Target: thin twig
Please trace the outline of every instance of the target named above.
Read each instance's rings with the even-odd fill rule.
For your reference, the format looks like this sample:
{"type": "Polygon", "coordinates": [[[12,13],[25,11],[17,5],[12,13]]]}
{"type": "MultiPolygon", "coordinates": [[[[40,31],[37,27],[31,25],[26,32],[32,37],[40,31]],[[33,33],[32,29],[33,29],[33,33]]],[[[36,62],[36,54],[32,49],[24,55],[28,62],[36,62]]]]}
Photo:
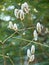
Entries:
{"type": "Polygon", "coordinates": [[[6,60],[5,55],[4,44],[2,44],[2,52],[4,63],[4,65],[6,65],[6,60]]]}
{"type": "Polygon", "coordinates": [[[23,49],[28,46],[30,45],[33,40],[31,40],[27,45],[20,49],[23,49]]]}
{"type": "Polygon", "coordinates": [[[35,27],[28,27],[30,28],[20,29],[17,31],[22,31],[32,29],[35,27]]]}
{"type": "Polygon", "coordinates": [[[22,20],[21,19],[21,23],[24,28],[24,24],[22,20]]]}
{"type": "MultiPolygon", "coordinates": [[[[3,44],[10,38],[15,34],[18,32],[16,31],[8,37],[2,42],[3,44]]],[[[26,28],[26,31],[28,29],[32,29],[34,27],[28,27],[30,28],[26,28]]],[[[17,31],[23,31],[25,29],[20,29],[17,31]]]]}
{"type": "Polygon", "coordinates": [[[12,65],[14,65],[14,64],[13,60],[9,57],[8,57],[12,65]]]}
{"type": "MultiPolygon", "coordinates": [[[[7,57],[10,61],[12,65],[14,65],[14,63],[12,59],[8,56],[4,56],[6,59],[7,57]]],[[[3,58],[3,54],[0,54],[0,56],[2,56],[3,58]]]]}
{"type": "Polygon", "coordinates": [[[10,38],[15,34],[17,33],[15,32],[8,37],[2,42],[3,44],[10,38]]]}
{"type": "Polygon", "coordinates": [[[33,41],[21,38],[13,37],[11,37],[19,40],[23,40],[29,42],[27,45],[22,48],[22,49],[27,47],[27,46],[31,44],[30,42],[43,46],[48,47],[49,49],[49,46],[48,45],[37,42],[36,42],[32,40],[33,41]]]}

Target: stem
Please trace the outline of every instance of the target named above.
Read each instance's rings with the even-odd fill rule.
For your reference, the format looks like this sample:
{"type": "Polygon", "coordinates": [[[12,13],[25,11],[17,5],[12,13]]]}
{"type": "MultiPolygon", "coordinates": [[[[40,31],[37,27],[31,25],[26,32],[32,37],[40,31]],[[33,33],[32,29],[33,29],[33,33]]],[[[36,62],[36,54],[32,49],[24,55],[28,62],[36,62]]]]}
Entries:
{"type": "Polygon", "coordinates": [[[31,42],[38,45],[48,47],[49,49],[49,46],[45,44],[39,43],[41,42],[36,42],[32,40],[33,41],[21,38],[13,37],[11,37],[19,40],[22,40],[28,42],[29,42],[26,46],[22,47],[22,49],[23,49],[30,45],[31,44],[30,41],[31,42]]]}
{"type": "Polygon", "coordinates": [[[32,41],[33,43],[33,40],[31,40],[27,45],[22,48],[23,49],[31,44],[32,41]]]}
{"type": "Polygon", "coordinates": [[[20,43],[20,49],[19,53],[20,57],[20,64],[23,65],[23,61],[22,56],[23,58],[22,54],[22,50],[21,49],[22,45],[20,43]]]}
{"type": "Polygon", "coordinates": [[[24,24],[22,20],[21,19],[21,23],[24,28],[24,24]]]}
{"type": "Polygon", "coordinates": [[[21,65],[22,65],[22,59],[21,52],[21,48],[19,53],[20,55],[20,61],[21,65]]]}
{"type": "Polygon", "coordinates": [[[21,29],[17,30],[20,31],[29,30],[34,28],[36,27],[28,27],[30,28],[21,29]]]}
{"type": "Polygon", "coordinates": [[[8,57],[12,65],[14,65],[14,64],[13,60],[9,57],[8,57]]]}
{"type": "MultiPolygon", "coordinates": [[[[5,58],[8,58],[10,61],[12,65],[14,65],[14,63],[12,59],[8,56],[6,56],[4,55],[5,58]]],[[[3,58],[3,55],[1,53],[0,56],[2,56],[3,58]]],[[[4,63],[5,63],[5,62],[4,61],[4,63]]]]}
{"type": "Polygon", "coordinates": [[[4,44],[2,44],[2,52],[4,63],[4,65],[6,65],[6,59],[5,55],[4,44]]]}
{"type": "Polygon", "coordinates": [[[15,32],[12,34],[3,41],[3,44],[10,38],[17,32],[15,32]]]}
{"type": "MultiPolygon", "coordinates": [[[[8,37],[2,42],[3,44],[10,38],[15,34],[18,32],[16,31],[8,37]]],[[[34,27],[28,27],[30,28],[26,28],[26,31],[28,29],[32,29],[34,27]]],[[[17,30],[19,31],[23,31],[25,29],[19,29],[21,30],[17,30]]],[[[1,41],[0,40],[0,42],[1,42],[1,41]]]]}

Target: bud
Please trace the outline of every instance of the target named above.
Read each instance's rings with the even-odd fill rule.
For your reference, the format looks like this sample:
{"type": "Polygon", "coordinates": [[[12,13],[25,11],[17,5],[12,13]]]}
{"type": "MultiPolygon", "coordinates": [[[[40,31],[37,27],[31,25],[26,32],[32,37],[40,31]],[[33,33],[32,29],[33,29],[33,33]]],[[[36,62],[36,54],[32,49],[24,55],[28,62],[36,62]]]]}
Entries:
{"type": "Polygon", "coordinates": [[[33,44],[31,47],[31,54],[34,54],[35,52],[35,46],[33,44]]]}
{"type": "Polygon", "coordinates": [[[38,36],[37,31],[35,29],[33,33],[34,39],[36,42],[38,38],[38,36]]]}
{"type": "Polygon", "coordinates": [[[24,35],[27,33],[23,32],[23,36],[24,35]]]}
{"type": "Polygon", "coordinates": [[[16,23],[15,22],[13,28],[16,32],[18,29],[16,23]]]}
{"type": "Polygon", "coordinates": [[[31,54],[30,49],[27,49],[27,57],[29,57],[30,59],[31,54]]]}
{"type": "Polygon", "coordinates": [[[21,5],[21,9],[27,13],[29,13],[29,7],[27,3],[26,2],[21,5]]]}
{"type": "Polygon", "coordinates": [[[11,42],[12,45],[15,45],[15,42],[11,42]]]}
{"type": "Polygon", "coordinates": [[[18,11],[20,10],[16,9],[14,10],[14,14],[16,18],[19,18],[18,11]]]}
{"type": "Polygon", "coordinates": [[[19,7],[21,4],[22,3],[18,3],[19,7]]]}
{"type": "Polygon", "coordinates": [[[30,59],[29,57],[29,62],[33,62],[35,58],[35,55],[31,55],[30,59]]]}
{"type": "Polygon", "coordinates": [[[9,53],[5,54],[8,56],[9,56],[9,53]]]}
{"type": "Polygon", "coordinates": [[[38,33],[41,33],[41,24],[38,22],[36,26],[38,33]]]}
{"type": "Polygon", "coordinates": [[[48,28],[46,28],[45,33],[48,33],[48,28]]]}
{"type": "Polygon", "coordinates": [[[38,12],[35,7],[34,10],[36,13],[38,12]]]}
{"type": "Polygon", "coordinates": [[[19,10],[18,14],[20,15],[20,19],[23,20],[24,18],[24,14],[23,10],[19,10]]]}
{"type": "Polygon", "coordinates": [[[8,28],[12,29],[13,28],[13,24],[10,20],[8,27],[8,28]]]}
{"type": "Polygon", "coordinates": [[[21,10],[15,9],[14,13],[17,19],[20,18],[22,21],[24,18],[24,14],[23,10],[19,9],[21,10]]]}

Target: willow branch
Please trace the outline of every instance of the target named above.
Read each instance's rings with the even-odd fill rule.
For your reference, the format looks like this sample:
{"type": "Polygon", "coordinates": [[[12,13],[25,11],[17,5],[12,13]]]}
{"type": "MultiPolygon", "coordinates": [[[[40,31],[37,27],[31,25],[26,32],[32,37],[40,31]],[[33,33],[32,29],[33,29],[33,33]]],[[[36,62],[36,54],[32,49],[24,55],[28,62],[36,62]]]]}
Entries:
{"type": "MultiPolygon", "coordinates": [[[[16,31],[15,32],[5,39],[2,43],[4,44],[9,38],[14,37],[12,36],[18,32],[16,31]]],[[[32,27],[28,27],[30,28],[26,28],[26,30],[34,28],[32,27]]],[[[19,29],[18,31],[23,31],[25,29],[19,29]]]]}
{"type": "Polygon", "coordinates": [[[14,64],[13,60],[9,57],[8,57],[12,65],[14,65],[14,64]]]}
{"type": "MultiPolygon", "coordinates": [[[[6,59],[7,57],[10,61],[12,65],[14,65],[14,63],[12,59],[8,56],[4,56],[6,59]]],[[[2,56],[3,58],[3,54],[0,54],[0,56],[2,56]]]]}
{"type": "Polygon", "coordinates": [[[6,65],[6,60],[5,55],[4,44],[2,44],[2,52],[4,63],[4,65],[6,65]]]}
{"type": "Polygon", "coordinates": [[[21,49],[23,49],[30,45],[31,44],[30,41],[31,42],[37,45],[37,44],[43,46],[48,47],[49,49],[49,46],[48,45],[37,42],[36,42],[32,40],[33,41],[21,38],[13,37],[11,37],[19,40],[21,40],[29,42],[28,44],[21,49]]]}
{"type": "Polygon", "coordinates": [[[2,42],[3,44],[10,38],[15,34],[17,33],[15,32],[8,37],[2,42]]]}

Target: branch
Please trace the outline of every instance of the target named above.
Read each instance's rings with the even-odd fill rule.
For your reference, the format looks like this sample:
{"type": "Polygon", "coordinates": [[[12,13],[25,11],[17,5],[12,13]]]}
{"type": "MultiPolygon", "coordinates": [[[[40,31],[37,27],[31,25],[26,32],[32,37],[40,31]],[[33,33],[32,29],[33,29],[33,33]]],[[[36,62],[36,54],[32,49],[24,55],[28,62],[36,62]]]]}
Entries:
{"type": "Polygon", "coordinates": [[[14,64],[13,60],[9,57],[8,57],[12,65],[14,65],[14,64]]]}
{"type": "Polygon", "coordinates": [[[18,31],[28,30],[31,29],[36,28],[34,27],[35,26],[23,29],[19,29],[18,31]]]}
{"type": "Polygon", "coordinates": [[[15,34],[17,33],[15,32],[8,37],[2,42],[3,44],[10,38],[15,34]]]}
{"type": "Polygon", "coordinates": [[[48,47],[49,49],[49,46],[48,45],[37,42],[36,42],[32,40],[33,41],[21,38],[13,37],[11,37],[19,40],[23,40],[29,42],[27,45],[22,48],[23,49],[30,45],[31,43],[30,42],[43,46],[48,47]]]}
{"type": "MultiPolygon", "coordinates": [[[[14,37],[12,36],[18,32],[16,31],[15,32],[5,39],[2,43],[4,44],[9,38],[14,37]]],[[[30,28],[26,28],[27,31],[27,29],[32,29],[34,27],[28,27],[30,28]]],[[[20,29],[18,31],[21,31],[26,30],[24,29],[20,29]]]]}
{"type": "MultiPolygon", "coordinates": [[[[12,59],[8,56],[4,56],[6,59],[7,57],[10,61],[12,65],[14,65],[14,63],[12,59]]],[[[1,53],[0,56],[2,56],[3,58],[3,55],[1,53]]]]}

